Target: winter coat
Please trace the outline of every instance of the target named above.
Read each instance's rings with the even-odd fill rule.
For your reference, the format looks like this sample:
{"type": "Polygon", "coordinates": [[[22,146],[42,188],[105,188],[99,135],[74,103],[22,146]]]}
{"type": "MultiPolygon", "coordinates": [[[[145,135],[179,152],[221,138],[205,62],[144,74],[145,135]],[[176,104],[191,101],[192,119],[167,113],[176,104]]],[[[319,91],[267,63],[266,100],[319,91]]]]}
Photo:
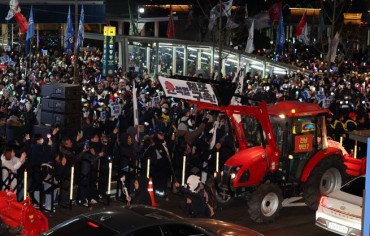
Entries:
{"type": "Polygon", "coordinates": [[[190,199],[192,203],[186,203],[185,208],[185,212],[188,216],[198,218],[204,218],[209,217],[211,216],[211,212],[209,206],[208,206],[205,198],[200,194],[202,193],[192,192],[188,189],[184,187],[179,187],[178,189],[180,193],[182,193],[185,197],[190,199]]]}
{"type": "Polygon", "coordinates": [[[152,204],[151,198],[148,191],[148,187],[149,179],[144,176],[140,176],[136,179],[139,183],[139,188],[134,190],[134,195],[132,198],[131,203],[134,204],[141,204],[151,206],[152,204]]]}
{"type": "Polygon", "coordinates": [[[130,162],[134,162],[136,158],[136,152],[133,143],[129,144],[127,142],[129,135],[127,134],[123,134],[121,137],[121,143],[119,147],[119,159],[118,163],[119,167],[121,170],[127,166],[130,162]]]}

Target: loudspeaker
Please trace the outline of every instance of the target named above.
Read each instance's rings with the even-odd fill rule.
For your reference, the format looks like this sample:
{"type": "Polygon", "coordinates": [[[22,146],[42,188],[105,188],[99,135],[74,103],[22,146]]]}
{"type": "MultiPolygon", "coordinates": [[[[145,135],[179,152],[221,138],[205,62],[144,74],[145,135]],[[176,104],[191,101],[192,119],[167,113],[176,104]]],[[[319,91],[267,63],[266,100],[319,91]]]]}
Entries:
{"type": "Polygon", "coordinates": [[[47,135],[47,134],[51,134],[53,129],[51,126],[41,125],[35,125],[33,130],[34,132],[32,133],[36,134],[40,134],[42,135],[45,140],[47,135]]]}
{"type": "MultiPolygon", "coordinates": [[[[79,131],[79,129],[73,128],[65,128],[61,127],[57,135],[57,139],[61,139],[64,137],[68,137],[74,139],[79,131]]],[[[35,125],[34,128],[34,134],[41,134],[46,141],[47,139],[47,134],[51,134],[54,128],[55,127],[44,125],[35,125]]]]}
{"type": "Polygon", "coordinates": [[[42,85],[41,90],[41,96],[44,97],[54,98],[58,99],[75,100],[80,100],[81,98],[81,87],[80,85],[76,85],[60,83],[52,83],[50,84],[46,84],[42,85]]]}
{"type": "Polygon", "coordinates": [[[79,113],[82,111],[82,107],[81,100],[60,100],[48,98],[42,98],[41,102],[42,106],[42,111],[49,111],[55,113],[79,113]]]}
{"type": "Polygon", "coordinates": [[[80,129],[81,125],[81,113],[75,114],[63,114],[48,112],[42,111],[41,114],[41,118],[40,123],[42,124],[54,126],[58,126],[62,128],[80,129]]]}

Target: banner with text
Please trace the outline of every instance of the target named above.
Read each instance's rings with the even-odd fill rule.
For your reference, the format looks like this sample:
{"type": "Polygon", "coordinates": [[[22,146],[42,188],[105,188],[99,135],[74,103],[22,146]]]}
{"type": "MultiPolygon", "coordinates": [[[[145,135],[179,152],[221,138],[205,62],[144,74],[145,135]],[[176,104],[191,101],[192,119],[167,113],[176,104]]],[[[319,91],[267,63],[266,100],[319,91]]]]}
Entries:
{"type": "Polygon", "coordinates": [[[171,97],[185,99],[193,101],[197,101],[202,102],[218,105],[218,101],[211,85],[206,83],[197,82],[181,80],[163,77],[159,75],[159,80],[162,86],[167,97],[171,97]]]}
{"type": "Polygon", "coordinates": [[[115,74],[115,66],[116,68],[115,61],[115,52],[116,32],[116,28],[114,27],[104,27],[104,37],[103,58],[103,76],[114,76],[115,74]]]}

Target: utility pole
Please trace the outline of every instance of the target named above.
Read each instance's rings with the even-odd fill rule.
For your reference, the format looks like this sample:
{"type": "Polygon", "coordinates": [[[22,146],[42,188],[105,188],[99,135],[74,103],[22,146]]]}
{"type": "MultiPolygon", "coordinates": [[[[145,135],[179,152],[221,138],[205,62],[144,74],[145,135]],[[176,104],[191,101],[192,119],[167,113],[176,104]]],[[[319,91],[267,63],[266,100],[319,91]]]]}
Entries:
{"type": "Polygon", "coordinates": [[[78,4],[77,0],[74,1],[75,7],[75,29],[74,46],[74,84],[78,84],[79,82],[78,64],[78,50],[76,46],[77,45],[78,31],[78,4]]]}
{"type": "Polygon", "coordinates": [[[221,81],[222,79],[221,72],[222,74],[222,1],[220,0],[219,3],[219,26],[218,24],[219,28],[219,51],[218,56],[219,54],[218,65],[218,75],[217,80],[221,81]]]}

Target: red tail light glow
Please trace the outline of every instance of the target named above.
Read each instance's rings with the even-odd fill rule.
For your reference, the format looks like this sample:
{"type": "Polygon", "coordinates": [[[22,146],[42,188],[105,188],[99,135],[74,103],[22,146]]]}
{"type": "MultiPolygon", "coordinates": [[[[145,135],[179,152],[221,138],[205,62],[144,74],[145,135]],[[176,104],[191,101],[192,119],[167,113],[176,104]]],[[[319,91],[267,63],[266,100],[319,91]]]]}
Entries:
{"type": "Polygon", "coordinates": [[[94,228],[99,228],[99,226],[98,225],[94,223],[89,221],[90,222],[87,222],[88,225],[94,228]]]}
{"type": "Polygon", "coordinates": [[[322,196],[320,200],[320,205],[325,207],[326,206],[326,202],[327,198],[326,196],[322,196]]]}

